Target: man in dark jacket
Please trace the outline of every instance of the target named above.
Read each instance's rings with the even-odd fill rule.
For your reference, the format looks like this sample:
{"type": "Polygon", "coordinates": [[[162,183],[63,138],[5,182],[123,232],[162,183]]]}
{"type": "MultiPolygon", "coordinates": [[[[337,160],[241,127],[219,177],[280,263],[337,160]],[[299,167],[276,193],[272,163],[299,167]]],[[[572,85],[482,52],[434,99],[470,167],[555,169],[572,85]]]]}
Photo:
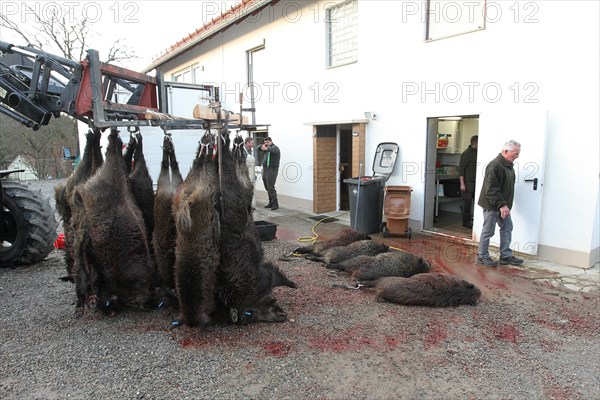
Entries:
{"type": "Polygon", "coordinates": [[[276,211],[279,208],[278,203],[277,193],[275,189],[275,185],[277,178],[280,161],[280,150],[272,141],[271,137],[265,137],[263,144],[259,149],[263,153],[262,162],[263,169],[262,178],[264,186],[268,194],[269,202],[265,207],[276,211]]]}
{"type": "Polygon", "coordinates": [[[476,135],[471,137],[470,144],[466,150],[461,154],[459,166],[461,196],[463,201],[462,208],[462,213],[463,227],[472,228],[472,210],[475,191],[475,182],[477,166],[477,158],[478,136],[476,135]]]}
{"type": "Polygon", "coordinates": [[[496,223],[500,228],[500,264],[522,265],[523,260],[513,256],[510,246],[511,242],[513,225],[511,216],[514,194],[515,175],[513,164],[520,154],[521,146],[518,142],[511,140],[504,145],[500,154],[486,166],[484,181],[478,202],[483,209],[484,221],[480,239],[477,261],[480,264],[491,267],[497,266],[496,261],[489,256],[489,242],[494,235],[496,223]]]}

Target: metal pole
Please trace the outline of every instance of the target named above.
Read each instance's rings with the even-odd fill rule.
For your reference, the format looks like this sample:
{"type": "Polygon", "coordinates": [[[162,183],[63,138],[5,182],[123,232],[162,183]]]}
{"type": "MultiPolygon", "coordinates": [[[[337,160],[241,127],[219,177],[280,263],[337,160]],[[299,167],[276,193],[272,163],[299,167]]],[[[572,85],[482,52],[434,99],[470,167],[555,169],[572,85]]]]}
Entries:
{"type": "Polygon", "coordinates": [[[219,104],[215,109],[217,116],[217,133],[216,137],[217,143],[217,149],[219,177],[219,185],[221,196],[220,195],[221,215],[221,219],[225,218],[224,217],[223,184],[222,155],[223,155],[222,140],[221,136],[224,132],[223,131],[221,116],[221,108],[219,88],[215,88],[215,103],[219,104]]]}
{"type": "Polygon", "coordinates": [[[358,210],[359,210],[360,190],[361,184],[361,180],[362,168],[363,164],[361,160],[359,163],[358,188],[357,193],[356,207],[355,212],[354,225],[353,229],[356,231],[359,214],[358,210]]]}

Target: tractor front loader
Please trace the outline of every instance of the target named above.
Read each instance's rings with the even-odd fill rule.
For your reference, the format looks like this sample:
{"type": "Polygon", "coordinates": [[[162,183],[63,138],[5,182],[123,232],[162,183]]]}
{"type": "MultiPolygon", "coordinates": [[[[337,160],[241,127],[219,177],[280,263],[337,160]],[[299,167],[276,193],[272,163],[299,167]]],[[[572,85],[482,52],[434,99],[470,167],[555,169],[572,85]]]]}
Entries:
{"type": "MultiPolygon", "coordinates": [[[[101,62],[97,51],[89,50],[85,61],[75,61],[47,53],[37,48],[14,45],[0,40],[0,112],[35,131],[64,114],[75,118],[94,128],[105,129],[111,127],[127,126],[130,131],[142,126],[159,126],[168,129],[208,129],[210,124],[203,120],[187,120],[171,117],[161,112],[167,106],[164,85],[160,72],[154,77],[101,62]],[[126,103],[120,104],[117,98],[126,98],[126,103]]],[[[56,229],[58,225],[48,198],[43,196],[41,192],[32,190],[29,185],[6,179],[13,171],[0,171],[0,266],[14,266],[34,263],[43,259],[51,252],[57,236],[56,229]]],[[[213,87],[199,87],[207,92],[207,98],[219,98],[213,87]]]]}
{"type": "MultiPolygon", "coordinates": [[[[128,132],[137,132],[141,126],[160,126],[167,135],[168,130],[199,129],[203,130],[229,128],[248,131],[257,130],[264,125],[247,125],[242,122],[241,114],[244,110],[254,112],[254,108],[242,109],[240,99],[240,116],[238,122],[231,125],[228,112],[223,119],[218,87],[209,85],[197,85],[175,82],[165,82],[160,71],[151,76],[99,61],[99,54],[96,50],[88,49],[86,58],[80,62],[47,53],[40,49],[27,46],[17,46],[0,40],[0,112],[35,131],[55,118],[65,114],[85,123],[91,128],[104,129],[114,127],[127,127],[128,132]],[[200,92],[199,97],[208,101],[217,119],[188,119],[168,115],[168,95],[173,89],[200,92]]],[[[0,187],[1,212],[0,217],[0,265],[29,264],[43,259],[52,249],[56,234],[56,223],[53,210],[40,193],[31,191],[28,187],[12,181],[2,180],[0,187]]],[[[2,179],[13,171],[1,171],[2,179]]]]}

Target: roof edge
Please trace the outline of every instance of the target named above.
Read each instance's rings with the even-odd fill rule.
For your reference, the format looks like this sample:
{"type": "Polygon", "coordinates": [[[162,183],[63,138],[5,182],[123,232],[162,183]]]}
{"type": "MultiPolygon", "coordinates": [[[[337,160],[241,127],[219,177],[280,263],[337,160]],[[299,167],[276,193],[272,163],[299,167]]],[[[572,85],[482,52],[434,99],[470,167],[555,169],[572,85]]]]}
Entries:
{"type": "Polygon", "coordinates": [[[251,14],[271,4],[276,4],[279,0],[246,0],[233,7],[228,11],[208,22],[187,37],[192,38],[186,42],[185,38],[171,46],[166,52],[159,56],[141,71],[146,73],[168,62],[193,47],[208,39],[212,36],[226,29],[232,25],[241,21],[251,14]]]}

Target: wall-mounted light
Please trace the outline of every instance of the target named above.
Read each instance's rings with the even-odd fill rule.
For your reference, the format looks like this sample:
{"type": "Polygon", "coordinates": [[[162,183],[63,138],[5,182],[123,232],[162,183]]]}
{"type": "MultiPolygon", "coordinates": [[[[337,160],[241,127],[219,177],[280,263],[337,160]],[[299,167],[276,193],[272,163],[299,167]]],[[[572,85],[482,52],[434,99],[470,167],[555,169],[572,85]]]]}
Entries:
{"type": "Polygon", "coordinates": [[[371,120],[375,120],[376,118],[376,114],[373,112],[364,112],[364,114],[365,118],[371,120]]]}

